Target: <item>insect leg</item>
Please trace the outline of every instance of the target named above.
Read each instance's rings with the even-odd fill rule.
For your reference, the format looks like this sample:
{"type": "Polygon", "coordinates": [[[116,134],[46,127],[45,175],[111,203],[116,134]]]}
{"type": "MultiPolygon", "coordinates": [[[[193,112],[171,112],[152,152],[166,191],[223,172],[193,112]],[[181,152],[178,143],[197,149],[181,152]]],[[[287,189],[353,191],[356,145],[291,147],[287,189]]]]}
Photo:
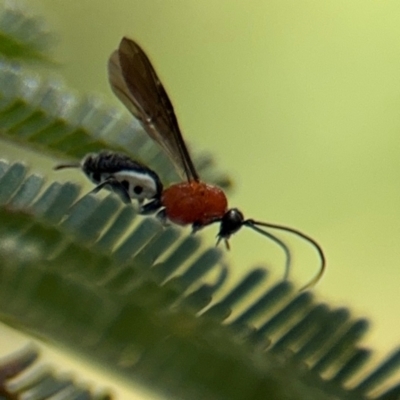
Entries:
{"type": "Polygon", "coordinates": [[[165,227],[169,225],[167,215],[165,209],[161,209],[161,210],[157,212],[156,217],[162,224],[165,227]]]}
{"type": "Polygon", "coordinates": [[[131,199],[129,195],[129,194],[125,188],[118,180],[113,177],[110,177],[98,185],[90,192],[88,193],[96,193],[98,192],[106,186],[109,186],[113,192],[114,192],[120,197],[123,202],[127,204],[131,203],[131,199]]]}
{"type": "Polygon", "coordinates": [[[202,229],[207,226],[208,226],[214,223],[220,222],[221,219],[219,218],[215,218],[215,219],[210,221],[205,224],[198,221],[193,223],[192,226],[192,232],[190,233],[194,234],[198,231],[202,229]]]}
{"type": "Polygon", "coordinates": [[[201,222],[194,222],[192,225],[192,232],[190,233],[194,234],[198,231],[202,229],[205,225],[200,223],[201,222]]]}
{"type": "Polygon", "coordinates": [[[162,204],[160,199],[154,199],[142,206],[141,207],[139,213],[143,215],[147,215],[155,213],[158,210],[162,207],[162,204]]]}

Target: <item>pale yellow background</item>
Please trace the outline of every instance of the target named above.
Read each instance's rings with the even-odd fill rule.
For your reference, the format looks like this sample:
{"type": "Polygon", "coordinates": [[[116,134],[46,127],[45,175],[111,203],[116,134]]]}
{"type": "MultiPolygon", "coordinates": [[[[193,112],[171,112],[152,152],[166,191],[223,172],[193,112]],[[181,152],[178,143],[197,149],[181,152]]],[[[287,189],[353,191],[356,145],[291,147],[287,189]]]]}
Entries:
{"type": "MultiPolygon", "coordinates": [[[[59,46],[55,56],[63,62],[60,72],[67,78],[68,84],[82,92],[99,92],[117,107],[121,107],[109,90],[106,75],[106,59],[124,34],[136,38],[148,52],[172,99],[186,137],[192,143],[215,154],[221,167],[229,171],[236,181],[235,191],[230,198],[231,205],[240,207],[247,216],[297,227],[318,239],[325,249],[328,260],[328,272],[315,290],[322,299],[339,306],[351,306],[357,316],[370,317],[374,324],[366,343],[384,354],[399,343],[400,211],[400,2],[369,0],[255,0],[251,1],[213,0],[78,0],[35,0],[28,3],[44,13],[54,29],[59,32],[59,46]]],[[[259,262],[267,262],[276,272],[276,279],[282,274],[280,251],[252,231],[239,233],[231,242],[232,265],[240,274],[259,262]]],[[[314,274],[317,261],[312,250],[300,241],[290,239],[296,258],[292,276],[302,285],[314,274]]]]}

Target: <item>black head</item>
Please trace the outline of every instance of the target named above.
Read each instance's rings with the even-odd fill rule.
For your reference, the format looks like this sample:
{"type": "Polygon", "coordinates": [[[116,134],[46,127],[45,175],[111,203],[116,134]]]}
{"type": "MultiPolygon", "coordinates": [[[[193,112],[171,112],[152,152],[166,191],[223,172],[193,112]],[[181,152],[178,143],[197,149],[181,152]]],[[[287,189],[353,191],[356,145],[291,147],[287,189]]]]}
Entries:
{"type": "Polygon", "coordinates": [[[232,208],[227,211],[223,216],[220,221],[220,229],[218,235],[218,242],[223,238],[226,242],[231,235],[235,233],[243,226],[244,222],[244,216],[241,211],[236,208],[232,208]]]}

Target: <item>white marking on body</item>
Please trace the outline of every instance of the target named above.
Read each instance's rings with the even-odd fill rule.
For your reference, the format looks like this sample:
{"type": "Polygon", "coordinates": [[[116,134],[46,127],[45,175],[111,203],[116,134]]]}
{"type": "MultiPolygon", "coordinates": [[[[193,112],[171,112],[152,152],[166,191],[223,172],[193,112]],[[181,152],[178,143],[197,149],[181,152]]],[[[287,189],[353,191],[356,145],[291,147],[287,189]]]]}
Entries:
{"type": "Polygon", "coordinates": [[[110,174],[107,176],[113,176],[120,182],[125,181],[129,181],[129,188],[128,192],[130,197],[136,199],[141,200],[150,199],[154,197],[157,193],[157,186],[154,178],[145,172],[140,172],[129,170],[123,170],[114,174],[110,174]],[[135,193],[134,188],[139,186],[143,189],[141,193],[135,193]]]}

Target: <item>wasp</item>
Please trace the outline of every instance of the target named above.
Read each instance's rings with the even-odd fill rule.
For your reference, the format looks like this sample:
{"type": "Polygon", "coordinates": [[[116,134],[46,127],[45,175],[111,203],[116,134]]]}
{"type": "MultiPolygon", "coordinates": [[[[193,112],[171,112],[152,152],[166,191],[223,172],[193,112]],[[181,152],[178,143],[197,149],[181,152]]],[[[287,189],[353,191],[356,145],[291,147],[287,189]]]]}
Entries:
{"type": "Polygon", "coordinates": [[[265,222],[246,217],[238,208],[230,208],[224,191],[217,186],[203,182],[199,177],[184,140],[171,102],[147,55],[135,41],[124,37],[115,51],[111,54],[108,64],[108,75],[110,86],[115,94],[138,121],[147,133],[165,152],[175,167],[182,181],[164,188],[156,172],[123,154],[104,151],[97,154],[88,154],[81,163],[59,165],[55,168],[80,167],[87,176],[97,185],[93,191],[97,192],[103,188],[111,189],[119,195],[124,202],[130,202],[132,198],[138,200],[141,206],[140,213],[145,214],[157,213],[158,218],[180,225],[191,225],[194,232],[212,224],[220,224],[217,236],[217,244],[222,240],[229,249],[229,238],[243,227],[249,228],[276,242],[286,252],[286,277],[289,269],[291,256],[288,245],[269,231],[279,230],[291,233],[310,243],[316,250],[320,259],[320,265],[318,273],[303,289],[313,286],[322,276],[326,267],[326,261],[322,248],[313,238],[298,230],[287,226],[265,222]]]}

